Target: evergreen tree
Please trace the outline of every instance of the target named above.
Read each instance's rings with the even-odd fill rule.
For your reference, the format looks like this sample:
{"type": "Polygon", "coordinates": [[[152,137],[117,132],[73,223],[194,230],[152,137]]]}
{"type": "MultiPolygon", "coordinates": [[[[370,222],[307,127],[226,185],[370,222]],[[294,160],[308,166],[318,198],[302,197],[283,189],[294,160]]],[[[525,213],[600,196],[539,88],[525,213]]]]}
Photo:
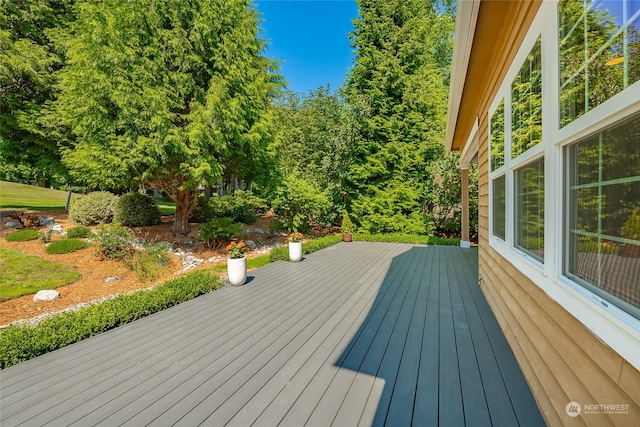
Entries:
{"type": "Polygon", "coordinates": [[[65,179],[67,169],[62,165],[55,135],[45,131],[41,119],[44,105],[55,98],[56,73],[64,64],[64,53],[55,41],[57,32],[68,25],[73,19],[73,5],[76,0],[42,0],[38,1],[4,0],[0,3],[0,161],[3,177],[10,176],[13,180],[31,182],[36,179],[41,185],[48,186],[54,179],[65,179]]]}
{"type": "Polygon", "coordinates": [[[355,22],[355,30],[352,36],[356,59],[345,90],[345,95],[350,105],[364,106],[363,111],[367,111],[355,149],[355,164],[352,169],[351,184],[356,195],[352,203],[352,210],[363,229],[372,232],[429,232],[429,218],[421,213],[428,196],[426,183],[430,178],[425,164],[442,155],[454,19],[450,11],[450,5],[433,0],[359,0],[360,16],[355,22]]]}
{"type": "Polygon", "coordinates": [[[63,152],[63,160],[77,180],[98,188],[125,188],[137,183],[144,183],[161,188],[176,204],[176,215],[172,229],[174,233],[186,234],[189,230],[188,219],[197,202],[199,185],[216,182],[226,173],[251,180],[265,157],[266,145],[271,133],[271,98],[279,86],[280,78],[274,73],[275,65],[260,54],[264,47],[257,35],[258,14],[249,0],[175,0],[170,2],[158,0],[105,1],[78,4],[77,17],[66,40],[68,65],[61,74],[61,95],[52,110],[71,135],[63,152]]]}

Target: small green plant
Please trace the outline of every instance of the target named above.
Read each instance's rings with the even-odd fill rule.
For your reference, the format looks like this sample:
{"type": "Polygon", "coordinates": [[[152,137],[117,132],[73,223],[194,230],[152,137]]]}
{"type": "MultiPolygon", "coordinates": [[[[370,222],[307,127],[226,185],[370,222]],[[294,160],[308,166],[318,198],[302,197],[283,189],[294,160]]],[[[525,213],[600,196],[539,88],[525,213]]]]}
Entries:
{"type": "Polygon", "coordinates": [[[90,193],[76,201],[70,208],[68,218],[74,223],[88,226],[103,223],[108,223],[112,221],[114,213],[115,206],[118,200],[118,197],[108,192],[101,191],[90,193]]]}
{"type": "Polygon", "coordinates": [[[158,276],[158,268],[167,265],[170,261],[169,255],[166,244],[150,243],[143,248],[142,250],[133,252],[130,258],[124,260],[131,270],[135,272],[139,280],[143,281],[156,279],[158,276]]]}
{"type": "Polygon", "coordinates": [[[34,240],[38,239],[39,235],[38,231],[31,229],[24,229],[15,232],[7,236],[6,240],[10,242],[18,242],[34,240]]]}
{"type": "Polygon", "coordinates": [[[112,259],[121,260],[131,255],[133,251],[133,245],[134,237],[132,232],[127,228],[122,226],[118,223],[113,223],[108,225],[102,225],[98,226],[95,239],[96,243],[96,255],[102,259],[112,259]]]}
{"type": "Polygon", "coordinates": [[[223,217],[221,218],[213,218],[201,227],[198,232],[199,237],[205,242],[207,246],[214,248],[219,248],[225,240],[227,240],[232,236],[239,233],[241,230],[242,224],[238,223],[234,223],[232,219],[228,217],[223,217]]]}
{"type": "Polygon", "coordinates": [[[354,226],[352,221],[347,211],[345,210],[344,209],[342,216],[341,231],[346,234],[351,233],[353,232],[354,226]]]}
{"type": "Polygon", "coordinates": [[[66,239],[58,240],[52,243],[46,247],[45,251],[49,254],[62,254],[74,252],[88,247],[90,243],[88,243],[83,240],[71,238],[66,239]]]}
{"type": "Polygon", "coordinates": [[[93,234],[90,228],[86,226],[77,226],[70,228],[67,232],[67,237],[70,238],[88,238],[93,237],[93,234]]]}
{"type": "Polygon", "coordinates": [[[155,225],[160,223],[161,213],[155,200],[150,196],[136,192],[132,192],[121,196],[117,201],[114,208],[114,221],[126,226],[137,227],[155,225]]]}
{"type": "Polygon", "coordinates": [[[52,230],[48,229],[45,231],[40,231],[38,234],[38,239],[45,244],[51,242],[52,234],[52,230]]]}

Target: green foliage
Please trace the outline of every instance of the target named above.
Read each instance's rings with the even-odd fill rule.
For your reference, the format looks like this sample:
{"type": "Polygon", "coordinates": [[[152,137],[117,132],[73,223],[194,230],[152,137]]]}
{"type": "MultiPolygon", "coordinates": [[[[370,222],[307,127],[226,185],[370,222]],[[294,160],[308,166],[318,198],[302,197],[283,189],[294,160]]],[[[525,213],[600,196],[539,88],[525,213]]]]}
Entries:
{"type": "Polygon", "coordinates": [[[188,220],[197,200],[198,185],[217,182],[226,173],[248,183],[258,177],[268,162],[266,146],[272,134],[271,99],[281,84],[281,78],[275,74],[276,63],[262,55],[264,45],[258,34],[258,13],[248,0],[227,0],[212,2],[205,0],[135,0],[129,1],[108,0],[99,2],[84,2],[77,9],[77,19],[71,27],[67,45],[68,64],[60,75],[60,95],[53,107],[60,124],[70,130],[69,149],[64,150],[63,159],[76,180],[97,188],[128,188],[135,182],[143,182],[162,189],[177,204],[173,232],[184,234],[188,233],[188,220]]]}
{"type": "Polygon", "coordinates": [[[0,246],[0,264],[1,268],[0,281],[0,301],[11,299],[30,294],[45,289],[53,289],[73,282],[82,276],[74,268],[64,264],[50,262],[39,257],[26,255],[17,251],[6,249],[0,246]]]}
{"type": "Polygon", "coordinates": [[[341,231],[344,233],[352,233],[354,229],[354,226],[348,213],[345,209],[342,214],[341,231]]]}
{"type": "Polygon", "coordinates": [[[158,268],[169,264],[170,260],[166,244],[149,243],[142,250],[133,252],[131,256],[125,260],[126,264],[135,272],[139,280],[143,281],[156,279],[158,276],[158,268]]]}
{"type": "Polygon", "coordinates": [[[118,201],[118,197],[106,191],[96,191],[89,194],[81,198],[70,206],[68,218],[74,223],[88,226],[103,223],[108,223],[112,221],[114,213],[115,207],[118,201]]]}
{"type": "Polygon", "coordinates": [[[636,209],[620,229],[620,236],[628,239],[640,241],[640,210],[636,209]]]}
{"type": "Polygon", "coordinates": [[[191,213],[190,221],[197,223],[205,223],[210,220],[214,217],[214,210],[207,198],[202,195],[198,197],[196,205],[191,213]]]}
{"type": "Polygon", "coordinates": [[[227,240],[234,235],[240,233],[242,224],[238,223],[234,223],[232,219],[227,217],[222,217],[220,218],[214,218],[202,226],[198,231],[199,237],[210,247],[216,248],[221,246],[224,241],[227,240]]]}
{"type": "Polygon", "coordinates": [[[65,182],[66,170],[61,163],[56,132],[48,132],[43,129],[43,123],[46,119],[45,105],[55,98],[58,71],[64,66],[64,53],[56,41],[59,31],[72,21],[74,0],[41,0],[37,1],[3,0],[0,4],[0,172],[4,178],[29,183],[37,182],[46,187],[56,182],[65,182]]]}
{"type": "Polygon", "coordinates": [[[424,165],[438,160],[444,151],[442,145],[446,123],[448,79],[452,49],[454,19],[450,10],[443,10],[438,1],[410,0],[360,0],[360,16],[354,23],[353,45],[355,49],[356,61],[350,72],[345,92],[347,102],[362,111],[349,181],[355,196],[350,211],[357,216],[361,229],[372,233],[393,232],[428,234],[430,230],[429,219],[422,211],[427,193],[426,185],[431,179],[424,165]]]}
{"type": "Polygon", "coordinates": [[[265,200],[248,191],[238,190],[232,195],[210,198],[209,203],[213,211],[213,215],[217,217],[230,217],[235,222],[239,222],[245,224],[254,224],[257,220],[257,213],[266,209],[267,205],[265,200]]]}
{"type": "Polygon", "coordinates": [[[329,224],[334,220],[331,216],[331,203],[326,190],[321,191],[320,188],[302,178],[291,175],[285,179],[281,187],[277,191],[277,195],[272,204],[285,226],[290,231],[301,231],[305,232],[309,230],[309,223],[329,224]]]}
{"type": "Polygon", "coordinates": [[[6,236],[6,240],[10,242],[17,242],[35,240],[39,238],[39,232],[33,229],[23,229],[10,234],[6,236]]]}
{"type": "Polygon", "coordinates": [[[52,234],[52,230],[48,229],[45,231],[40,231],[38,234],[38,239],[45,244],[51,242],[52,234]]]}
{"type": "Polygon", "coordinates": [[[0,332],[0,368],[4,369],[11,366],[128,323],[222,287],[224,282],[218,277],[206,272],[198,271],[164,283],[152,289],[126,294],[122,294],[110,300],[73,311],[61,313],[45,319],[36,326],[26,325],[11,325],[0,332]]]}
{"type": "MultiPolygon", "coordinates": [[[[319,238],[305,241],[302,245],[302,250],[303,254],[308,254],[333,245],[338,243],[343,240],[341,235],[330,235],[319,238]]],[[[280,260],[285,261],[289,260],[288,246],[280,246],[272,249],[270,256],[270,261],[272,262],[280,260]]]]}
{"type": "Polygon", "coordinates": [[[46,252],[49,254],[60,254],[69,253],[86,248],[90,246],[87,242],[79,239],[71,238],[66,238],[68,239],[63,239],[53,242],[48,246],[46,248],[46,252]]]}
{"type": "Polygon", "coordinates": [[[67,232],[67,237],[70,238],[88,238],[93,237],[93,233],[89,227],[85,226],[77,226],[70,228],[67,232]]]}
{"type": "Polygon", "coordinates": [[[430,236],[414,234],[403,234],[399,233],[379,234],[357,233],[352,238],[357,241],[375,242],[394,243],[417,244],[429,245],[450,246],[460,246],[460,238],[442,238],[434,236],[430,236]]]}
{"type": "Polygon", "coordinates": [[[102,259],[111,259],[122,260],[132,255],[134,249],[133,248],[134,236],[130,229],[122,226],[118,223],[112,223],[108,225],[102,224],[98,226],[95,235],[96,246],[95,251],[96,255],[102,259]]]}
{"type": "Polygon", "coordinates": [[[118,222],[125,226],[136,227],[155,225],[160,223],[161,213],[154,198],[150,196],[136,192],[132,192],[124,195],[119,198],[115,206],[114,213],[114,221],[118,222]]]}

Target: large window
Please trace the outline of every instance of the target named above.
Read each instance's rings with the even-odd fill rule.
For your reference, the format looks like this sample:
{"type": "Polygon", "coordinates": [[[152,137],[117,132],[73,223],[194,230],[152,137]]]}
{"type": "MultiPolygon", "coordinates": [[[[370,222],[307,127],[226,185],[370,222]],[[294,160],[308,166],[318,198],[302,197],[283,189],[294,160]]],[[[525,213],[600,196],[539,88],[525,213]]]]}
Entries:
{"type": "Polygon", "coordinates": [[[511,158],[516,158],[542,141],[542,72],[541,49],[541,41],[539,37],[533,48],[529,54],[512,84],[511,97],[512,113],[511,158]]]}
{"type": "Polygon", "coordinates": [[[561,127],[594,108],[640,79],[640,0],[562,0],[559,4],[559,14],[560,122],[561,127]]]}
{"type": "Polygon", "coordinates": [[[568,194],[566,211],[568,235],[566,253],[565,274],[630,311],[639,313],[640,303],[640,113],[609,128],[565,148],[565,156],[567,160],[567,182],[568,194]]]}
{"type": "Polygon", "coordinates": [[[491,171],[495,176],[492,177],[492,192],[493,196],[492,213],[492,234],[505,241],[506,235],[506,178],[504,169],[505,161],[505,104],[504,99],[502,99],[491,117],[490,128],[490,163],[491,171]]]}

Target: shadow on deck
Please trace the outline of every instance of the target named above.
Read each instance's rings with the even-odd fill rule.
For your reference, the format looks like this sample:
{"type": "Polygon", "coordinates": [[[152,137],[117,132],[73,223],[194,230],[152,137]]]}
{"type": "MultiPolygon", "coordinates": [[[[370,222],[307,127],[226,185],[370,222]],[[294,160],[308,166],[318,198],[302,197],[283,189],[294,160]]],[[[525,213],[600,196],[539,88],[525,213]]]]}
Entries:
{"type": "Polygon", "coordinates": [[[275,263],[251,272],[253,280],[245,286],[222,289],[117,329],[2,371],[0,414],[1,425],[206,425],[264,426],[441,425],[544,425],[527,385],[477,284],[477,250],[469,249],[355,242],[341,244],[310,255],[300,263],[275,263]]]}

